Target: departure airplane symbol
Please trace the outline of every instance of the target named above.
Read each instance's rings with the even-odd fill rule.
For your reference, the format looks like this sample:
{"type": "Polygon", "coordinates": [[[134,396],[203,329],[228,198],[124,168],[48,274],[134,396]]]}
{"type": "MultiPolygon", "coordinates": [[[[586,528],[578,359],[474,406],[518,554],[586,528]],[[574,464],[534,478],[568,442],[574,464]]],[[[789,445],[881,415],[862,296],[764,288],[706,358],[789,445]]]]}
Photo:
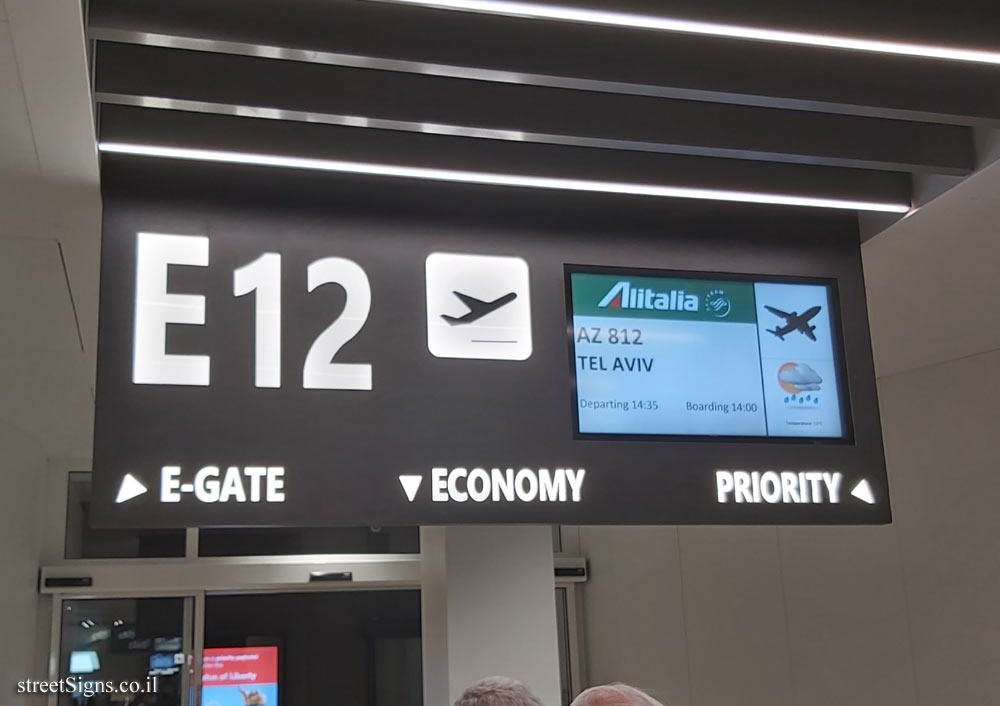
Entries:
{"type": "Polygon", "coordinates": [[[787,313],[770,306],[765,305],[765,309],[775,315],[785,319],[785,324],[774,329],[767,329],[768,332],[783,340],[785,335],[796,330],[804,334],[813,341],[817,340],[814,334],[816,327],[807,323],[821,311],[821,306],[815,306],[807,310],[800,315],[795,312],[787,313]]]}
{"type": "Polygon", "coordinates": [[[441,317],[453,326],[472,323],[513,301],[517,296],[516,292],[511,292],[490,302],[486,302],[454,290],[454,294],[471,310],[460,318],[442,314],[441,317]]]}

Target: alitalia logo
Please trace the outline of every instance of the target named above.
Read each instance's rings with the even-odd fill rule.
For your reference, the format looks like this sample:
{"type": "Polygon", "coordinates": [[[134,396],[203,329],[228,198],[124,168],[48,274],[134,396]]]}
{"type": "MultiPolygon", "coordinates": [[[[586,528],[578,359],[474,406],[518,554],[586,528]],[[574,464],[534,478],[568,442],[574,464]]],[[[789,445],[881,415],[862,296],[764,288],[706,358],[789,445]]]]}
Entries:
{"type": "Polygon", "coordinates": [[[683,311],[695,312],[699,311],[699,297],[693,294],[687,294],[682,290],[671,290],[667,292],[658,292],[648,288],[635,288],[627,281],[622,280],[616,283],[598,303],[598,308],[642,309],[646,310],[683,311]]]}

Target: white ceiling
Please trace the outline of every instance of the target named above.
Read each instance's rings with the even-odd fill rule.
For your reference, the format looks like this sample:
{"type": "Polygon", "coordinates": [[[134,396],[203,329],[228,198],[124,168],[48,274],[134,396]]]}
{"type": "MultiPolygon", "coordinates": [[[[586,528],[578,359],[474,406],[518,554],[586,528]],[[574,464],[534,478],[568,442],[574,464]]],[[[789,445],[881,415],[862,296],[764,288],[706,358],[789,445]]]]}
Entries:
{"type": "Polygon", "coordinates": [[[52,456],[90,456],[93,408],[93,374],[96,357],[96,319],[100,218],[99,183],[80,4],[77,0],[1,0],[0,5],[0,391],[0,424],[11,425],[36,437],[52,456]]]}
{"type": "Polygon", "coordinates": [[[0,103],[0,145],[3,151],[3,157],[0,166],[5,171],[27,176],[38,176],[40,172],[20,80],[9,24],[6,20],[0,20],[0,94],[4,98],[0,103]]]}
{"type": "MultiPolygon", "coordinates": [[[[89,457],[93,411],[100,217],[99,182],[80,3],[76,0],[0,0],[0,391],[0,421],[35,435],[54,455],[89,457]]],[[[1000,299],[1000,206],[1000,162],[984,170],[863,245],[877,371],[882,376],[1000,348],[1000,313],[992,305],[1000,299]]]]}
{"type": "Polygon", "coordinates": [[[864,244],[862,248],[876,368],[880,377],[1000,348],[1000,218],[1000,162],[995,162],[864,244]]]}

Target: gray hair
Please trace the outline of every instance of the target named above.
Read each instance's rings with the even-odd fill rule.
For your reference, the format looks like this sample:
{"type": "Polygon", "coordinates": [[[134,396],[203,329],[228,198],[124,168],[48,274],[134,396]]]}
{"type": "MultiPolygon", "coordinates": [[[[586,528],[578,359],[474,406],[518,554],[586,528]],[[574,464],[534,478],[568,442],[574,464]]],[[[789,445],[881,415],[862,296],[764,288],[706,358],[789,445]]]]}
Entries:
{"type": "Polygon", "coordinates": [[[614,683],[590,688],[579,694],[570,706],[664,706],[664,705],[640,689],[625,684],[614,683]]]}
{"type": "Polygon", "coordinates": [[[540,700],[522,683],[511,678],[495,676],[483,679],[467,688],[453,706],[543,706],[540,700]]]}

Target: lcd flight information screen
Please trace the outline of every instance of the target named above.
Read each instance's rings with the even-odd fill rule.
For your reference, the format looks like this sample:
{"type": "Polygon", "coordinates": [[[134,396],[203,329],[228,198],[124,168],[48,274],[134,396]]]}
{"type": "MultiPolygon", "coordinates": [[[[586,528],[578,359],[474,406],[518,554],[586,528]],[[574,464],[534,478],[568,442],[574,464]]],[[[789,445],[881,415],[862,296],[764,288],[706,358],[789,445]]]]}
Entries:
{"type": "Polygon", "coordinates": [[[828,281],[630,269],[567,267],[575,389],[575,414],[579,436],[620,435],[650,437],[693,436],[844,440],[850,436],[837,317],[835,285],[828,281]]]}

